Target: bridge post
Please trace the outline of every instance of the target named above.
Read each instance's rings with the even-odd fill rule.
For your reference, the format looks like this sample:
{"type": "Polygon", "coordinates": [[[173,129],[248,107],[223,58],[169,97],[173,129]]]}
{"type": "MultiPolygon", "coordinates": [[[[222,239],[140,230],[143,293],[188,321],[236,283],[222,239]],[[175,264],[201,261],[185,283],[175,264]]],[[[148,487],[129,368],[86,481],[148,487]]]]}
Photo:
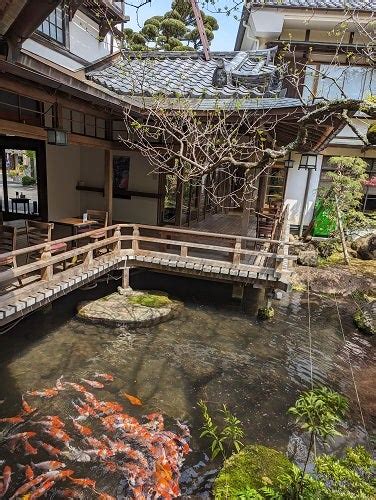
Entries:
{"type": "Polygon", "coordinates": [[[251,285],[245,285],[244,287],[242,303],[242,310],[246,313],[252,315],[256,315],[260,307],[264,306],[265,302],[265,288],[256,288],[251,285]]]}
{"type": "Polygon", "coordinates": [[[125,289],[129,288],[130,286],[130,269],[125,263],[123,268],[122,271],[122,288],[125,289]]]}
{"type": "Polygon", "coordinates": [[[139,249],[139,243],[138,238],[140,235],[140,233],[138,225],[134,225],[133,228],[133,234],[132,245],[132,249],[136,254],[139,249]]]}
{"type": "MultiPolygon", "coordinates": [[[[44,281],[48,281],[52,279],[53,275],[53,265],[46,265],[46,267],[42,268],[41,271],[41,280],[44,281]]],[[[46,244],[44,249],[41,255],[41,260],[49,260],[51,257],[51,248],[49,243],[47,244],[46,244]]]]}
{"type": "Polygon", "coordinates": [[[118,238],[114,245],[114,248],[113,248],[116,253],[120,253],[121,249],[121,229],[120,225],[117,225],[115,230],[114,233],[114,237],[118,238]]]}
{"type": "Polygon", "coordinates": [[[233,264],[236,266],[240,264],[241,258],[241,253],[238,251],[241,250],[241,243],[242,241],[240,237],[237,237],[235,241],[235,244],[233,256],[233,264]]]}

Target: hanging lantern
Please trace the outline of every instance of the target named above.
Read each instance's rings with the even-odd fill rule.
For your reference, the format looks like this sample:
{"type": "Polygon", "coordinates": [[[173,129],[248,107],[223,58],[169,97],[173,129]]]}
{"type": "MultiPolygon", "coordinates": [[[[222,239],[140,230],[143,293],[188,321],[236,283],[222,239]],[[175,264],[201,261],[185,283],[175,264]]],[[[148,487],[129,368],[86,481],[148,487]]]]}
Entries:
{"type": "Polygon", "coordinates": [[[305,154],[304,153],[301,157],[298,169],[312,170],[316,170],[317,162],[317,155],[305,154]]]}

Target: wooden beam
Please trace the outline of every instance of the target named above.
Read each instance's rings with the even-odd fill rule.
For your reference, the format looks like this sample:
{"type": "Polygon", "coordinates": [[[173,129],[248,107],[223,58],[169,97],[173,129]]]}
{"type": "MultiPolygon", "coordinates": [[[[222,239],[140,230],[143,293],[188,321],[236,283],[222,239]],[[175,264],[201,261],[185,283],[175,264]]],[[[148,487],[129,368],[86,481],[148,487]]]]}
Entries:
{"type": "Polygon", "coordinates": [[[43,140],[47,140],[47,132],[43,128],[39,127],[11,121],[0,119],[0,133],[8,135],[14,135],[23,137],[36,139],[43,140]]]}
{"type": "Polygon", "coordinates": [[[112,151],[107,149],[105,151],[105,166],[104,164],[105,172],[105,183],[104,187],[105,201],[105,208],[108,213],[108,224],[112,226],[113,208],[113,176],[112,155],[112,151]]]}

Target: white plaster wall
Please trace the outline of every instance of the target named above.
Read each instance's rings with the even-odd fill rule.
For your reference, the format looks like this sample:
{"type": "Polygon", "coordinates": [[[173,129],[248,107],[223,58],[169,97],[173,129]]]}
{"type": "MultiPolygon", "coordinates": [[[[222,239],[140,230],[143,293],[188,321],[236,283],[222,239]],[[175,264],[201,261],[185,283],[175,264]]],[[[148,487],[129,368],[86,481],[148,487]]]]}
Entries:
{"type": "MultiPolygon", "coordinates": [[[[85,146],[81,146],[80,180],[85,186],[104,188],[104,182],[105,150],[85,146]]],[[[80,191],[80,212],[83,213],[88,209],[99,210],[105,210],[105,199],[103,194],[101,193],[85,191],[80,191]]]]}
{"type": "Polygon", "coordinates": [[[82,64],[72,59],[68,56],[66,56],[52,49],[38,43],[33,40],[29,39],[23,43],[23,48],[27,50],[32,53],[52,62],[57,65],[61,66],[70,70],[75,71],[82,68],[82,64]]]}
{"type": "Polygon", "coordinates": [[[47,182],[48,204],[48,215],[50,222],[65,217],[76,216],[80,214],[80,196],[76,188],[80,173],[80,159],[81,155],[79,146],[71,145],[64,147],[46,145],[47,182]]]}
{"type": "Polygon", "coordinates": [[[90,62],[110,54],[110,39],[109,34],[102,43],[99,40],[99,26],[85,14],[80,11],[77,11],[73,19],[69,24],[70,52],[90,62]]]}
{"type": "MultiPolygon", "coordinates": [[[[158,199],[133,196],[130,200],[115,198],[113,201],[113,219],[126,222],[135,222],[149,224],[157,224],[158,214],[157,215],[158,199]]],[[[151,173],[152,168],[144,158],[138,152],[120,152],[114,151],[113,154],[123,154],[130,157],[129,190],[134,191],[138,191],[152,193],[158,193],[158,176],[151,173]]]]}
{"type": "MultiPolygon", "coordinates": [[[[301,213],[302,211],[308,171],[303,169],[299,170],[298,168],[301,154],[293,154],[292,158],[294,161],[294,167],[288,170],[284,203],[290,205],[290,223],[293,225],[299,225],[301,213]]],[[[322,161],[322,155],[318,155],[317,160],[317,169],[312,171],[310,184],[304,216],[304,225],[308,225],[311,221],[313,214],[314,207],[317,195],[317,191],[320,177],[322,161]]]]}

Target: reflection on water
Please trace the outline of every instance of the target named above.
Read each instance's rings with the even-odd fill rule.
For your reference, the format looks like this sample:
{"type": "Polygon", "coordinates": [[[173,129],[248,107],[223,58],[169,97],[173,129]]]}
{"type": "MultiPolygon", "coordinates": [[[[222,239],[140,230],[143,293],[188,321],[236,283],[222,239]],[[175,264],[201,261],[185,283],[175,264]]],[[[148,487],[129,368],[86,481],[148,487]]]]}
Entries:
{"type": "MultiPolygon", "coordinates": [[[[204,399],[213,411],[224,402],[244,423],[247,441],[258,442],[286,451],[294,430],[285,412],[301,391],[310,388],[310,372],[306,296],[294,293],[275,304],[278,313],[272,321],[261,323],[240,313],[237,304],[231,303],[229,287],[212,283],[142,273],[134,276],[132,284],[135,288],[162,289],[185,301],[186,307],[181,317],[160,325],[131,331],[124,328],[111,328],[81,323],[72,317],[77,301],[98,297],[113,291],[115,284],[104,285],[92,291],[77,291],[54,304],[49,312],[35,314],[0,339],[1,384],[0,399],[7,399],[0,411],[10,415],[17,410],[21,394],[28,390],[53,385],[59,375],[75,379],[99,371],[114,374],[115,380],[109,389],[113,398],[118,398],[120,390],[137,395],[145,403],[141,409],[132,409],[134,414],[161,412],[169,418],[187,422],[192,429],[192,453],[187,459],[183,478],[201,487],[200,475],[211,479],[213,474],[205,456],[205,447],[198,437],[201,422],[197,404],[198,399],[204,399]]],[[[312,342],[315,384],[326,384],[350,397],[351,409],[344,437],[336,441],[335,447],[341,449],[347,444],[364,441],[365,437],[360,421],[346,351],[350,353],[356,377],[361,378],[360,394],[367,427],[370,432],[375,423],[372,419],[371,377],[367,385],[367,374],[375,362],[374,340],[362,336],[355,331],[351,321],[351,310],[346,304],[340,305],[347,341],[345,346],[340,332],[334,302],[316,297],[312,297],[312,342]]],[[[193,494],[193,489],[187,487],[186,493],[193,494]]]]}

